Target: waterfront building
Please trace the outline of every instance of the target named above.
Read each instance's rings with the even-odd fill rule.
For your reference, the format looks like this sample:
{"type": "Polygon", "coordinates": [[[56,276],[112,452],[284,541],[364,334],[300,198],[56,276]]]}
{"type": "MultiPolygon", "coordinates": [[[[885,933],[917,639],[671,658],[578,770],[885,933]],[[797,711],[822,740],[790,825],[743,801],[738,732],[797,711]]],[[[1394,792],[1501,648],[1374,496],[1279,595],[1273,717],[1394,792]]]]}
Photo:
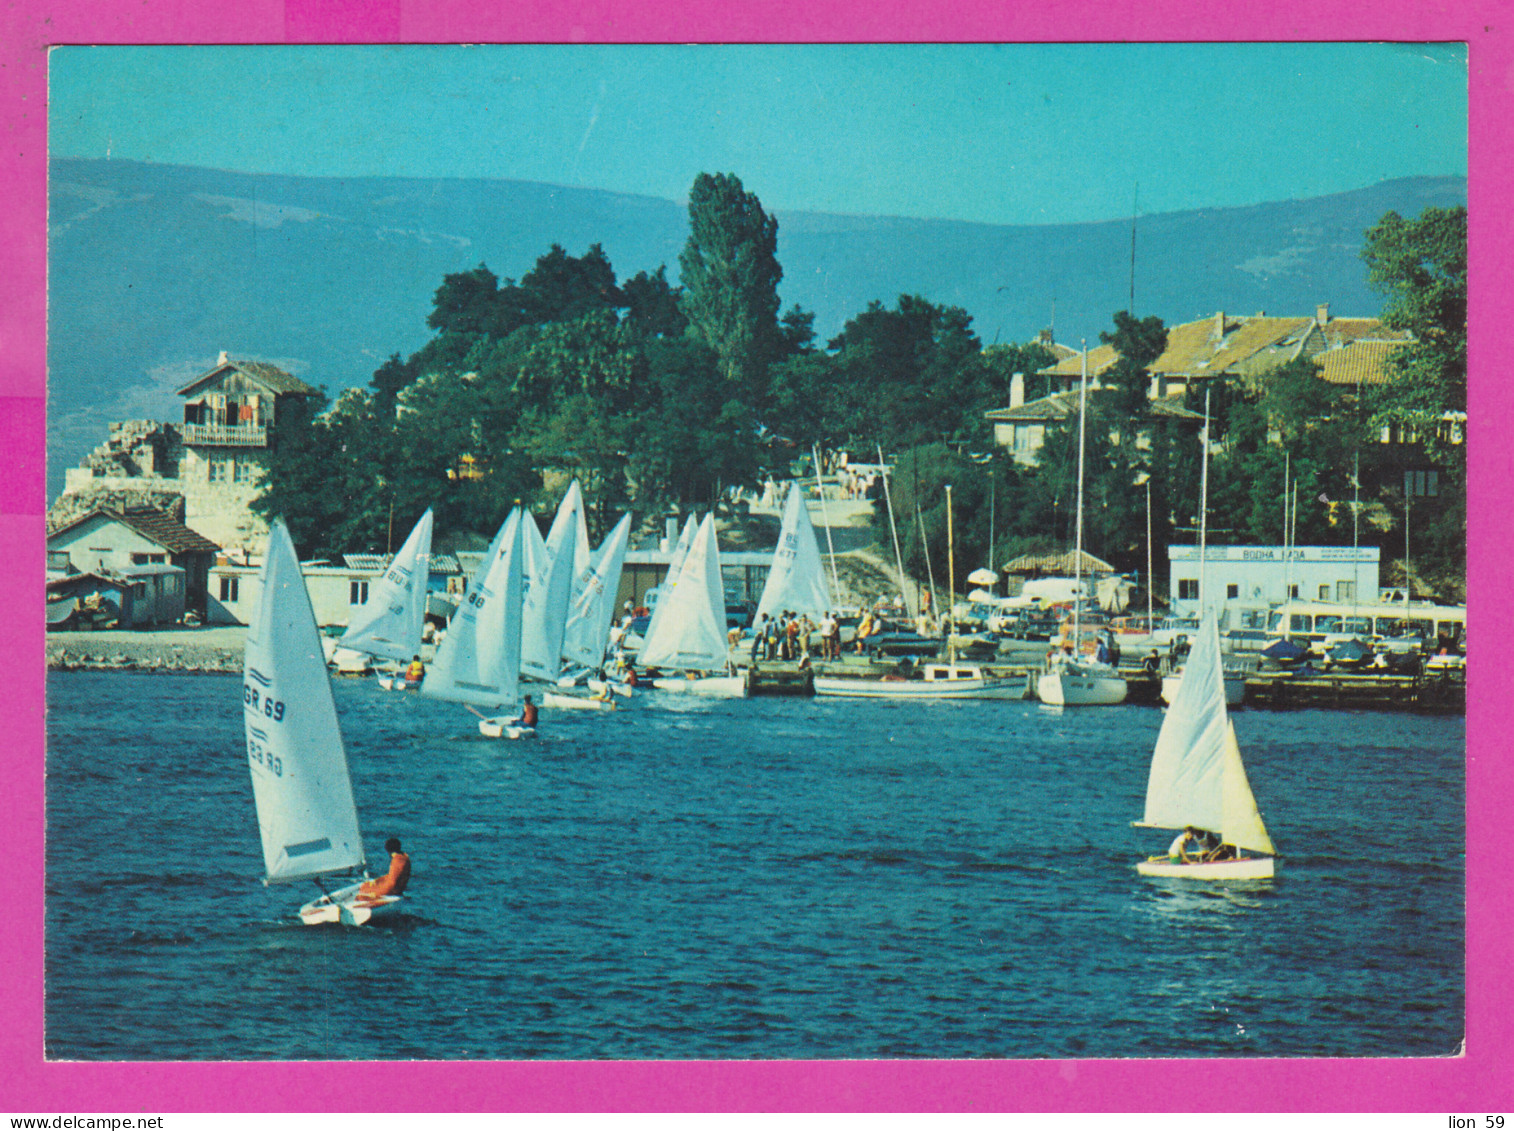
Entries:
{"type": "Polygon", "coordinates": [[[182,424],[141,420],[111,423],[107,441],[88,456],[80,467],[67,469],[64,492],[49,510],[49,526],[60,526],[103,505],[125,506],[147,503],[161,508],[179,503],[181,520],[223,548],[260,552],[268,532],[267,523],[249,507],[260,492],[274,438],[272,430],[280,413],[288,410],[291,401],[317,395],[317,389],[266,362],[232,360],[223,351],[213,367],[177,391],[184,400],[182,424]]]}
{"type": "Polygon", "coordinates": [[[1168,602],[1177,616],[1198,617],[1201,582],[1208,602],[1219,608],[1222,628],[1266,628],[1269,610],[1289,600],[1323,601],[1349,605],[1352,601],[1377,602],[1379,595],[1380,548],[1374,546],[1206,546],[1202,569],[1197,545],[1172,545],[1168,546],[1169,586],[1168,602]]]}
{"type": "MultiPolygon", "coordinates": [[[[188,609],[205,616],[209,572],[221,547],[168,513],[148,506],[117,511],[98,507],[48,531],[47,541],[49,577],[88,573],[103,577],[156,577],[150,583],[144,580],[140,597],[147,598],[147,589],[170,588],[165,600],[177,602],[177,612],[170,620],[178,620],[188,609]],[[163,567],[173,567],[173,573],[165,573],[163,567]]],[[[169,604],[154,599],[153,623],[162,623],[169,604]]]]}

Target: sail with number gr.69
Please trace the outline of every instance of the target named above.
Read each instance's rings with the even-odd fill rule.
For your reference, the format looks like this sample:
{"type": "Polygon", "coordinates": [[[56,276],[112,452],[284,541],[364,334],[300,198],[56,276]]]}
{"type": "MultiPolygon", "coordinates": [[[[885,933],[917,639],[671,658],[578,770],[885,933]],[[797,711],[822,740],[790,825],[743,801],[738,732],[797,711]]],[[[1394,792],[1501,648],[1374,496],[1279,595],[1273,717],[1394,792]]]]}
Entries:
{"type": "Polygon", "coordinates": [[[433,512],[429,508],[417,523],[364,605],[355,610],[340,643],[345,648],[403,662],[419,653],[423,635],[433,523],[433,512]]]}
{"type": "Polygon", "coordinates": [[[262,573],[262,594],[245,643],[243,703],[246,744],[265,863],[265,882],[280,884],[363,867],[365,858],[347,762],[321,642],[300,566],[285,523],[280,518],[273,525],[262,573]]]}
{"type": "Polygon", "coordinates": [[[517,507],[513,510],[497,534],[488,554],[480,563],[463,601],[454,615],[421,690],[422,695],[491,709],[514,706],[517,700],[521,641],[523,526],[533,521],[517,507]]]}
{"type": "Polygon", "coordinates": [[[568,662],[590,668],[598,668],[603,661],[611,625],[615,612],[615,598],[619,585],[628,544],[631,517],[628,513],[622,517],[595,554],[590,567],[575,582],[575,592],[564,637],[563,656],[568,662]]]}
{"type": "Polygon", "coordinates": [[[827,588],[821,554],[800,484],[796,481],[791,487],[784,508],[779,540],[754,620],[758,624],[764,616],[775,617],[786,611],[820,618],[833,607],[827,588]]]}
{"type": "Polygon", "coordinates": [[[725,625],[724,594],[713,514],[706,516],[690,546],[672,590],[659,599],[658,611],[661,615],[650,628],[638,659],[641,667],[704,671],[725,671],[728,661],[728,645],[725,625]]]}

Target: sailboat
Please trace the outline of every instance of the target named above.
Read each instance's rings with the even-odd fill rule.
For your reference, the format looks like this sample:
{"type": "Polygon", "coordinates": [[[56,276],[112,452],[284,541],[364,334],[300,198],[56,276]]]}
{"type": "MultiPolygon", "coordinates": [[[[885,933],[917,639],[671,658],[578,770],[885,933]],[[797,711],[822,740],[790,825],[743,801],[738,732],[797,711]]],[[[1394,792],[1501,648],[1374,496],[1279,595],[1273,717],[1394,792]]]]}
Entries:
{"type": "MultiPolygon", "coordinates": [[[[595,553],[589,565],[575,580],[562,646],[564,663],[584,671],[594,671],[602,668],[611,623],[615,613],[614,603],[628,545],[631,518],[628,514],[623,516],[595,553]]],[[[588,681],[596,697],[588,697],[550,692],[543,695],[544,706],[572,709],[614,709],[613,700],[598,697],[608,685],[614,693],[614,686],[591,676],[588,681]]],[[[620,694],[629,696],[630,688],[622,688],[620,694]]],[[[579,677],[572,677],[572,683],[577,683],[579,677]]]]}
{"type": "Polygon", "coordinates": [[[638,652],[652,636],[666,607],[666,601],[676,583],[694,537],[700,525],[695,516],[690,514],[670,555],[668,567],[663,582],[657,591],[659,600],[651,607],[649,621],[638,643],[633,635],[628,642],[628,646],[634,647],[638,652]]]}
{"type": "Polygon", "coordinates": [[[729,657],[724,615],[724,593],[713,514],[706,515],[689,547],[671,591],[664,590],[657,607],[658,616],[650,626],[638,660],[645,668],[721,674],[688,675],[653,679],[653,686],[661,690],[685,691],[723,697],[746,697],[746,684],[742,676],[728,675],[729,657]]]}
{"type": "Polygon", "coordinates": [[[1037,679],[1037,695],[1043,703],[1061,706],[1112,705],[1124,702],[1128,690],[1126,682],[1111,665],[1084,659],[1081,654],[1081,626],[1083,550],[1082,546],[1084,489],[1087,376],[1087,352],[1085,347],[1083,354],[1079,407],[1078,476],[1072,654],[1057,653],[1037,679]]]}
{"type": "Polygon", "coordinates": [[[787,610],[797,615],[806,614],[818,620],[834,607],[828,590],[819,546],[799,482],[795,481],[790,487],[783,511],[779,538],[753,623],[761,623],[765,617],[777,617],[787,610]]]}
{"type": "Polygon", "coordinates": [[[555,685],[561,669],[561,656],[575,575],[587,565],[588,551],[586,530],[579,536],[577,528],[581,523],[583,505],[581,493],[576,479],[560,503],[547,539],[542,538],[534,520],[527,518],[524,532],[525,546],[521,654],[521,672],[528,678],[555,685]],[[582,543],[581,559],[578,547],[582,543]]]}
{"type": "MultiPolygon", "coordinates": [[[[525,527],[534,523],[518,506],[509,514],[475,573],[475,582],[454,616],[421,690],[424,696],[465,704],[470,710],[511,708],[517,704],[520,669],[525,527]]],[[[528,738],[535,731],[504,718],[480,717],[479,730],[487,737],[528,738]]]]}
{"type": "Polygon", "coordinates": [[[1141,875],[1203,879],[1261,879],[1273,877],[1275,850],[1260,815],[1244,767],[1234,727],[1225,705],[1221,650],[1215,615],[1206,610],[1189,656],[1183,681],[1163,720],[1152,758],[1143,818],[1136,826],[1184,830],[1190,828],[1218,833],[1221,851],[1194,860],[1172,859],[1170,855],[1153,856],[1136,865],[1141,875]]]}
{"type": "MultiPolygon", "coordinates": [[[[405,664],[419,654],[423,635],[433,523],[433,513],[429,508],[417,523],[373,591],[368,602],[355,612],[340,640],[340,647],[405,664]]],[[[381,677],[380,684],[386,690],[402,690],[409,686],[402,675],[381,677]]]]}
{"type": "MultiPolygon", "coordinates": [[[[347,761],[320,638],[300,567],[285,522],[275,521],[262,573],[262,596],[245,643],[243,708],[247,752],[264,858],[265,884],[286,883],[359,871],[366,863],[347,761]]],[[[360,897],[360,881],[327,893],[299,908],[304,924],[335,923],[360,925],[398,904],[400,896],[360,897]]]]}

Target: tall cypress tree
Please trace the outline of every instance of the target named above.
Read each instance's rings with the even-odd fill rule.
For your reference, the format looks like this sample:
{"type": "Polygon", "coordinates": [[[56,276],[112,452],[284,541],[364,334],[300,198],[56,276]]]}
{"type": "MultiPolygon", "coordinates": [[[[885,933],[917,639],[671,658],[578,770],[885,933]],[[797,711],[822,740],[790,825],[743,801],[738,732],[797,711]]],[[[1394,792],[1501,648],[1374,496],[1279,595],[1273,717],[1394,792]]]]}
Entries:
{"type": "Polygon", "coordinates": [[[783,273],[776,256],[778,222],[764,211],[756,195],[746,192],[735,174],[699,174],[694,181],[689,200],[690,236],[680,258],[683,311],[694,333],[716,352],[721,375],[749,406],[763,401],[766,367],[777,355],[782,341],[778,323],[780,300],[776,289],[783,273]]]}

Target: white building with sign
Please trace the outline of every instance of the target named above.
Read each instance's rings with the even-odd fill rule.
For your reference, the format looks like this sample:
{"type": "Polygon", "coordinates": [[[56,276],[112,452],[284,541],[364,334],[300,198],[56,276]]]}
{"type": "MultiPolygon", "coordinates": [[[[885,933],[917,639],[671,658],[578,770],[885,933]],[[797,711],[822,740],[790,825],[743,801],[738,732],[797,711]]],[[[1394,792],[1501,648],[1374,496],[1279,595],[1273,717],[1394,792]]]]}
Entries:
{"type": "Polygon", "coordinates": [[[1221,628],[1263,627],[1267,610],[1288,600],[1324,601],[1349,604],[1355,601],[1375,602],[1378,598],[1380,551],[1378,547],[1323,546],[1207,546],[1202,564],[1197,545],[1172,545],[1168,547],[1170,589],[1169,603],[1176,615],[1199,616],[1201,583],[1208,602],[1221,609],[1221,628]]]}

